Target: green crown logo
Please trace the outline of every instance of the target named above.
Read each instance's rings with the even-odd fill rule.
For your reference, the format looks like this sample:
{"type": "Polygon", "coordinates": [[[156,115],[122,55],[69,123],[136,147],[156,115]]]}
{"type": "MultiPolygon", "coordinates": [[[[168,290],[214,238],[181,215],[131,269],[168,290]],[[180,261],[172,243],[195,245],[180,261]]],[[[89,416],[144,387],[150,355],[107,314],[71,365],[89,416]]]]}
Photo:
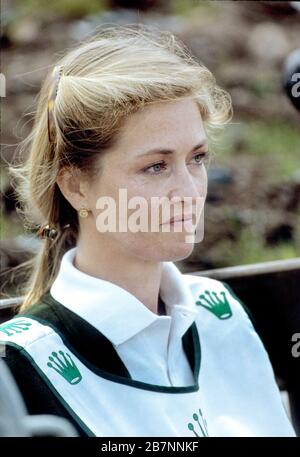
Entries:
{"type": "MultiPolygon", "coordinates": [[[[192,415],[194,421],[195,421],[201,432],[203,437],[209,437],[208,431],[207,428],[207,422],[203,416],[201,409],[199,407],[198,412],[199,410],[199,415],[195,413],[192,415]]],[[[200,437],[202,435],[199,435],[195,429],[195,428],[194,424],[190,422],[189,424],[188,422],[188,429],[193,432],[196,437],[200,437]]]]}
{"type": "Polygon", "coordinates": [[[22,331],[27,331],[32,324],[33,323],[28,322],[25,320],[19,319],[21,320],[16,320],[13,322],[1,325],[0,327],[0,331],[8,336],[12,336],[15,333],[22,333],[22,331]]]}
{"type": "Polygon", "coordinates": [[[62,350],[58,351],[61,356],[61,359],[57,353],[58,352],[52,352],[52,356],[49,357],[50,362],[47,363],[47,366],[54,369],[58,373],[66,379],[70,384],[74,385],[78,383],[83,379],[77,367],[69,354],[65,354],[62,350]]]}
{"type": "Polygon", "coordinates": [[[202,300],[196,301],[196,304],[202,306],[211,312],[215,315],[220,319],[227,319],[231,317],[232,313],[228,300],[224,291],[220,292],[218,297],[217,293],[206,290],[205,295],[201,294],[198,298],[202,300]],[[222,298],[219,297],[222,296],[222,298]]]}

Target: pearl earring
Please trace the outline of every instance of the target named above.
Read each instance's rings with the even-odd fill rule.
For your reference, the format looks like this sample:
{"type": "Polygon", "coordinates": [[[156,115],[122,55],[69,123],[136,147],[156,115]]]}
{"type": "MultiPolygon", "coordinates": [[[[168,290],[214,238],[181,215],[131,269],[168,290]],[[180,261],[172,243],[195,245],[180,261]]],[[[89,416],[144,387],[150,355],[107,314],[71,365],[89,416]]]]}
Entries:
{"type": "Polygon", "coordinates": [[[80,217],[85,218],[88,216],[88,209],[84,208],[81,208],[78,212],[80,217]]]}

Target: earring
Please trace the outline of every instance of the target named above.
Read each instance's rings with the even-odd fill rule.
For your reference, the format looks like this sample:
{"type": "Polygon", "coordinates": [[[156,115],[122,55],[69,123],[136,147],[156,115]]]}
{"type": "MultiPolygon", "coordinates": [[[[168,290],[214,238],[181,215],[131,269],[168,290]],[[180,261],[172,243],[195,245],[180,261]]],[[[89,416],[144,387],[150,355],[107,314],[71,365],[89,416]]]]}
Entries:
{"type": "Polygon", "coordinates": [[[85,218],[88,216],[88,209],[84,208],[81,208],[78,212],[80,217],[85,218]]]}

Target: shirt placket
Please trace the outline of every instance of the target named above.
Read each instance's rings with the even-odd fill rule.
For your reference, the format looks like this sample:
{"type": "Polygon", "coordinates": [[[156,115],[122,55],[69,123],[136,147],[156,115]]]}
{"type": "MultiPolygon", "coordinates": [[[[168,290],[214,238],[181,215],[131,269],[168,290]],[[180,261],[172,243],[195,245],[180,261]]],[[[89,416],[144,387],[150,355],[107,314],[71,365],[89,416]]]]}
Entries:
{"type": "Polygon", "coordinates": [[[179,358],[180,360],[180,366],[185,365],[187,370],[191,368],[190,367],[182,347],[182,337],[194,321],[197,314],[197,310],[183,305],[174,305],[172,312],[172,317],[170,330],[168,343],[167,360],[167,373],[171,385],[180,385],[182,382],[182,376],[180,375],[179,364],[179,358]]]}

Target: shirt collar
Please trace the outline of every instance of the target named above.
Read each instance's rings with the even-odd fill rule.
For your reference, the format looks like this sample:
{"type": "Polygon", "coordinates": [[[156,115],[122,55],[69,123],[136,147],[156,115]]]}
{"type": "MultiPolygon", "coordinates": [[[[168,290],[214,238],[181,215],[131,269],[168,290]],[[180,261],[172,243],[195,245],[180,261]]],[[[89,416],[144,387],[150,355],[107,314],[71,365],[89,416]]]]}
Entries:
{"type": "Polygon", "coordinates": [[[58,274],[50,290],[51,295],[56,300],[88,322],[109,339],[115,345],[121,344],[158,320],[170,319],[178,336],[182,336],[195,319],[198,312],[189,287],[182,274],[173,262],[162,262],[162,274],[160,286],[160,295],[166,306],[167,316],[160,316],[154,313],[132,294],[114,283],[86,274],[75,267],[73,263],[77,247],[69,249],[63,256],[58,274]]]}

